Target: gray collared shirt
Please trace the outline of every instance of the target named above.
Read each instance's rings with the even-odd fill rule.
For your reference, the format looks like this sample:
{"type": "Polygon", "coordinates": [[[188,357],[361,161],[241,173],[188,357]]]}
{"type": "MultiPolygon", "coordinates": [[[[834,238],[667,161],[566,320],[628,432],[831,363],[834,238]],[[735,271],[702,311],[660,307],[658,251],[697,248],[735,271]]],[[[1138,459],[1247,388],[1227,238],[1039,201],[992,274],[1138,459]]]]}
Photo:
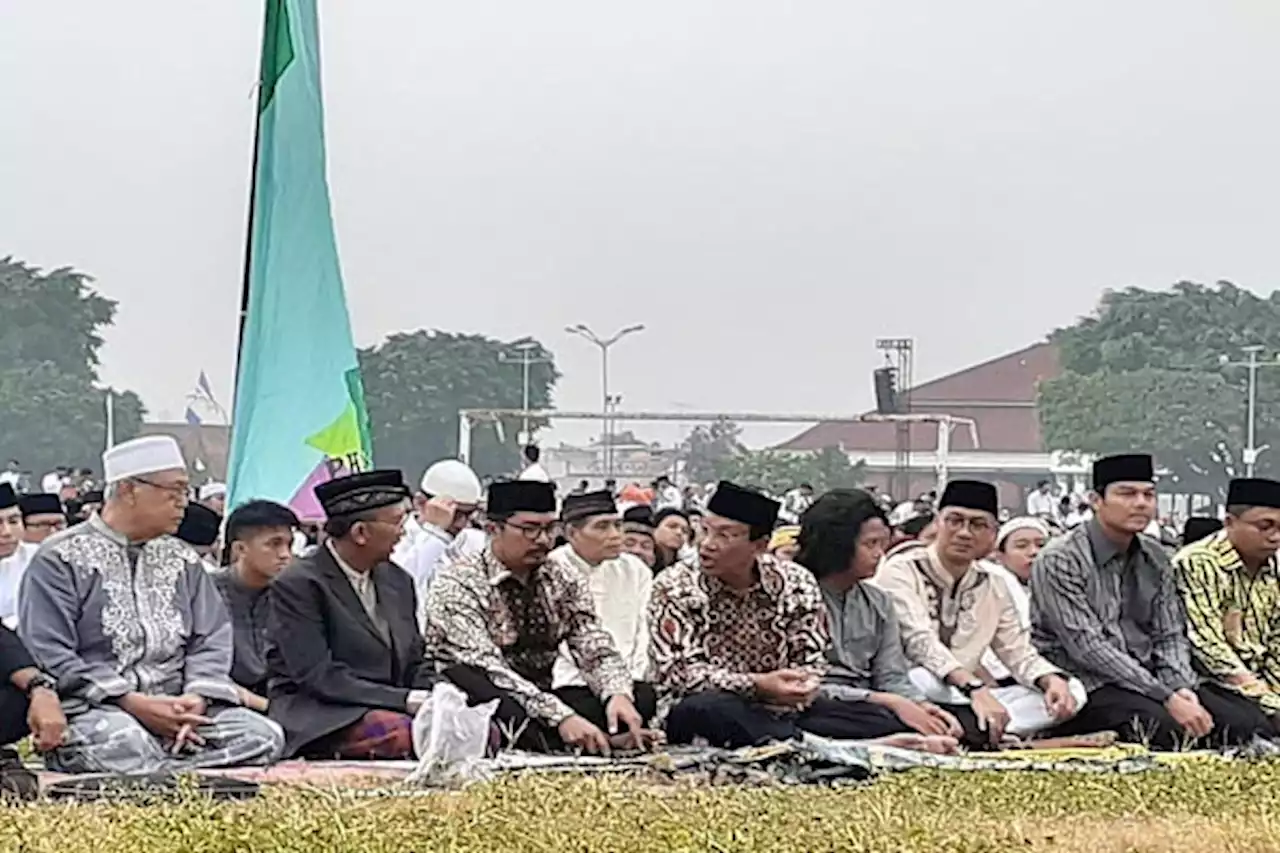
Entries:
{"type": "Polygon", "coordinates": [[[832,639],[827,655],[830,666],[823,680],[821,691],[823,695],[848,701],[865,701],[872,692],[891,693],[922,702],[925,697],[908,677],[908,664],[894,607],[887,593],[871,584],[861,582],[842,592],[822,586],[823,599],[827,608],[832,639]]]}
{"type": "Polygon", "coordinates": [[[1089,692],[1108,683],[1163,702],[1176,690],[1195,687],[1199,681],[1193,670],[1185,617],[1166,551],[1157,543],[1139,534],[1124,552],[1104,535],[1097,521],[1092,519],[1046,547],[1034,561],[1030,586],[1033,643],[1048,660],[1078,676],[1089,692]]]}

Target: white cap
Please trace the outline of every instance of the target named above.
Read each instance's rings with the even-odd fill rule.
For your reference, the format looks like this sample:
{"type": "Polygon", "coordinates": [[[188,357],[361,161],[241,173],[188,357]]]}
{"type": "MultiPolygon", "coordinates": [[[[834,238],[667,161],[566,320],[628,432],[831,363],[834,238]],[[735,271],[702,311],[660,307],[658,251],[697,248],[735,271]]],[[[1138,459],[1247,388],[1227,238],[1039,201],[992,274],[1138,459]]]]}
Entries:
{"type": "Polygon", "coordinates": [[[1025,516],[1012,519],[1004,523],[998,530],[996,544],[999,548],[1012,533],[1022,529],[1030,529],[1038,532],[1047,539],[1051,535],[1048,526],[1041,518],[1025,516]]]}
{"type": "Polygon", "coordinates": [[[427,469],[421,481],[421,490],[427,495],[447,498],[464,505],[475,505],[480,502],[482,491],[479,479],[473,470],[466,464],[456,459],[447,459],[436,462],[427,469]]]}
{"type": "Polygon", "coordinates": [[[165,435],[152,435],[138,438],[113,446],[104,452],[102,457],[105,482],[112,483],[138,476],[162,471],[180,469],[185,470],[186,466],[180,447],[173,437],[165,435]]]}
{"type": "Polygon", "coordinates": [[[227,492],[227,488],[226,484],[215,482],[209,482],[200,487],[198,493],[198,500],[203,501],[226,496],[227,492]]]}

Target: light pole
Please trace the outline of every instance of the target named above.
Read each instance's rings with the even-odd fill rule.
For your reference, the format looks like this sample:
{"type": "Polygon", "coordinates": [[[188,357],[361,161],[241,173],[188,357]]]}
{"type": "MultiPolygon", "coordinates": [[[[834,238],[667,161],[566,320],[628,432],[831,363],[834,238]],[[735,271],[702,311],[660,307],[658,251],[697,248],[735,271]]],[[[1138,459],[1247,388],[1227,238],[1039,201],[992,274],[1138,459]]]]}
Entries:
{"type": "Polygon", "coordinates": [[[530,441],[530,426],[528,414],[530,403],[530,367],[535,364],[549,364],[552,360],[534,355],[535,351],[540,350],[539,344],[534,341],[526,341],[514,345],[512,348],[517,351],[519,355],[512,355],[506,352],[500,352],[497,359],[503,363],[513,363],[522,365],[522,409],[523,413],[522,428],[524,437],[522,441],[527,445],[530,441]]]}
{"type": "Polygon", "coordinates": [[[566,332],[582,337],[599,347],[601,352],[602,386],[602,445],[604,468],[604,475],[607,479],[612,476],[612,459],[610,443],[609,392],[609,371],[608,352],[611,347],[625,337],[644,330],[644,324],[635,324],[621,329],[611,337],[602,339],[594,331],[584,324],[566,327],[566,332]]]}
{"type": "Polygon", "coordinates": [[[1220,360],[1224,366],[1243,367],[1248,370],[1247,401],[1246,447],[1243,452],[1246,477],[1253,477],[1258,456],[1268,448],[1267,444],[1260,448],[1256,446],[1256,419],[1257,373],[1260,368],[1280,366],[1280,361],[1265,362],[1259,361],[1259,355],[1266,348],[1262,345],[1256,344],[1242,347],[1242,352],[1247,354],[1247,361],[1233,362],[1226,356],[1222,356],[1220,360]]]}

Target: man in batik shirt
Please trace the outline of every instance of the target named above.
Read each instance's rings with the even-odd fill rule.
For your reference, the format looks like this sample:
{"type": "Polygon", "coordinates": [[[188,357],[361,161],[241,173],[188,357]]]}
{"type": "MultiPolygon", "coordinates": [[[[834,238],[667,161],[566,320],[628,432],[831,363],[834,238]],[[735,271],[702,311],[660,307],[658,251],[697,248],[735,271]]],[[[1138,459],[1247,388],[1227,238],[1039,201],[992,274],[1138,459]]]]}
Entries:
{"type": "Polygon", "coordinates": [[[1173,560],[1176,580],[1186,611],[1194,665],[1217,687],[1250,699],[1270,720],[1273,727],[1280,728],[1280,568],[1276,556],[1280,546],[1280,481],[1236,478],[1229,484],[1225,528],[1183,548],[1173,560]]]}
{"type": "Polygon", "coordinates": [[[102,458],[109,491],[102,513],[45,541],[26,572],[19,604],[20,635],[39,668],[54,678],[69,722],[65,741],[45,757],[52,770],[75,773],[133,773],[270,763],[279,756],[284,732],[263,716],[243,707],[229,673],[232,665],[232,626],[221,597],[196,552],[172,535],[181,523],[188,501],[189,481],[178,443],[168,436],[147,436],[108,449],[102,458]]]}
{"type": "Polygon", "coordinates": [[[548,482],[526,480],[493,484],[489,490],[486,513],[489,544],[484,551],[443,566],[430,586],[426,608],[427,649],[445,675],[477,703],[499,698],[495,721],[524,749],[551,751],[567,747],[602,753],[621,746],[648,746],[656,735],[646,730],[633,701],[632,674],[596,613],[589,584],[580,572],[548,557],[558,531],[554,490],[548,482]],[[605,706],[607,733],[576,712],[552,692],[553,667],[563,642],[588,688],[605,706]]]}
{"type": "Polygon", "coordinates": [[[848,703],[818,695],[830,645],[825,604],[818,584],[809,570],[765,553],[780,504],[757,492],[722,481],[708,504],[704,539],[696,556],[669,568],[654,580],[650,609],[651,653],[669,740],[680,745],[701,738],[717,746],[738,747],[795,737],[801,730],[836,738],[861,738],[883,735],[884,714],[864,703],[848,703]]]}

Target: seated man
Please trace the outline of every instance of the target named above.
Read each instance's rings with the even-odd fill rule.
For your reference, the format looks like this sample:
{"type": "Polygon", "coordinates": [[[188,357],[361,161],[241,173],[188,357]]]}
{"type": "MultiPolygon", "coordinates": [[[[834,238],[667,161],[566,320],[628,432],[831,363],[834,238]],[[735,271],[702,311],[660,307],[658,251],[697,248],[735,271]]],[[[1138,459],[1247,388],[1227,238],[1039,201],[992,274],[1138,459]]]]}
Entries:
{"type": "Polygon", "coordinates": [[[267,710],[266,634],[268,605],[266,592],[269,586],[292,559],[291,544],[299,520],[290,508],[270,501],[254,500],[239,506],[228,519],[226,530],[229,564],[213,573],[213,579],[223,597],[231,617],[234,653],[231,674],[244,705],[262,712],[267,710]]]}
{"type": "Polygon", "coordinates": [[[651,654],[669,741],[682,745],[702,738],[716,746],[737,747],[793,738],[802,731],[838,738],[867,738],[904,730],[898,717],[871,703],[838,701],[819,694],[830,642],[823,596],[811,572],[793,563],[777,561],[765,552],[779,511],[778,501],[728,482],[720,482],[708,504],[704,539],[695,555],[655,577],[650,608],[651,654]]]}
{"type": "MultiPolygon", "coordinates": [[[[656,712],[656,694],[649,683],[649,637],[647,614],[652,578],[651,570],[635,556],[622,553],[622,524],[611,492],[571,494],[564,499],[561,517],[569,543],[551,552],[547,561],[580,574],[587,582],[598,618],[625,662],[632,678],[634,700],[641,719],[650,720],[656,712]]],[[[604,706],[590,689],[575,664],[567,645],[562,644],[553,669],[552,685],[556,694],[577,713],[603,730],[608,728],[604,706]]]]}
{"type": "Polygon", "coordinates": [[[1004,580],[990,573],[982,559],[992,550],[997,534],[998,497],[994,486],[986,482],[959,480],[948,483],[938,504],[938,539],[928,546],[902,552],[884,562],[873,582],[892,597],[901,626],[912,679],[931,701],[969,707],[957,715],[965,729],[966,742],[973,747],[996,746],[1006,733],[1026,738],[1071,718],[1086,699],[1083,684],[1069,684],[1062,670],[1042,657],[1033,646],[1004,580]],[[981,658],[988,647],[1018,683],[1010,687],[993,687],[979,675],[981,658]]]}
{"type": "Polygon", "coordinates": [[[1115,729],[1123,739],[1169,750],[1204,739],[1212,745],[1248,743],[1257,733],[1271,731],[1267,719],[1250,700],[1212,686],[1202,686],[1192,667],[1186,620],[1167,555],[1160,543],[1141,534],[1155,515],[1154,463],[1149,455],[1122,455],[1097,459],[1093,466],[1092,518],[1046,546],[1038,555],[1031,574],[1031,610],[1034,642],[1048,659],[1078,675],[1090,693],[1084,711],[1058,731],[1062,735],[1115,729]]]}
{"type": "Polygon", "coordinates": [[[883,508],[868,494],[860,490],[836,490],[823,495],[804,512],[800,529],[798,563],[808,568],[819,582],[830,621],[832,644],[827,653],[829,668],[820,687],[820,695],[864,706],[870,736],[911,730],[927,735],[959,737],[964,733],[954,714],[926,700],[923,691],[911,681],[893,603],[884,591],[867,582],[874,576],[892,536],[883,508]]]}
{"type": "Polygon", "coordinates": [[[414,510],[406,524],[406,529],[392,556],[392,561],[406,570],[413,578],[422,604],[427,589],[436,571],[447,561],[483,550],[485,535],[469,526],[479,506],[482,492],[478,477],[468,465],[456,459],[445,459],[432,464],[424,473],[419,494],[414,497],[414,510]]]}
{"type": "Polygon", "coordinates": [[[30,544],[38,545],[54,534],[66,529],[68,524],[65,508],[59,495],[53,494],[36,493],[20,496],[19,505],[23,519],[24,541],[30,544]]]}
{"type": "Polygon", "coordinates": [[[220,596],[197,554],[173,536],[184,514],[190,483],[177,441],[167,436],[148,436],[111,447],[102,456],[109,494],[101,514],[44,542],[27,571],[19,604],[19,634],[39,667],[55,678],[69,722],[66,739],[46,756],[49,768],[68,773],[134,773],[272,763],[278,756],[284,740],[278,726],[242,705],[231,679],[232,627],[220,596]]]}
{"type": "Polygon", "coordinates": [[[417,602],[412,578],[389,560],[408,515],[410,493],[399,471],[365,471],[317,485],[313,491],[326,514],[326,541],[313,554],[296,559],[273,581],[268,599],[267,655],[269,716],[283,726],[286,736],[285,755],[316,758],[404,759],[413,757],[411,721],[438,679],[425,653],[416,622],[417,602]]]}
{"type": "Polygon", "coordinates": [[[500,699],[494,722],[522,749],[552,751],[569,747],[607,754],[615,745],[646,747],[657,735],[647,730],[633,702],[633,674],[597,617],[588,580],[580,572],[548,557],[557,529],[554,488],[548,483],[534,480],[495,483],[488,491],[487,522],[490,538],[486,550],[443,567],[431,585],[426,608],[427,646],[446,676],[476,703],[500,699]],[[605,707],[603,729],[552,692],[553,667],[563,643],[595,700],[605,707]]]}
{"type": "MultiPolygon", "coordinates": [[[[1030,602],[1027,588],[1034,559],[1049,538],[1049,529],[1045,521],[1037,517],[1025,516],[1011,519],[1000,526],[996,539],[995,550],[985,564],[990,573],[1004,581],[1019,616],[1020,623],[1025,630],[1030,631],[1030,602]]],[[[981,665],[987,676],[1000,687],[1010,686],[1016,683],[1007,669],[989,649],[982,656],[981,665]]]]}
{"type": "Polygon", "coordinates": [[[10,483],[0,483],[0,623],[11,629],[16,629],[18,618],[18,594],[22,578],[38,546],[24,541],[24,525],[18,497],[10,483]]]}
{"type": "Polygon", "coordinates": [[[624,538],[623,539],[623,551],[641,560],[651,572],[656,562],[656,555],[654,537],[653,516],[651,508],[647,506],[638,506],[627,509],[622,516],[624,538]]]}
{"type": "Polygon", "coordinates": [[[1221,690],[1247,698],[1270,719],[1273,729],[1280,729],[1280,562],[1276,561],[1280,544],[1280,482],[1266,479],[1236,479],[1229,482],[1225,528],[1184,546],[1172,562],[1188,620],[1193,663],[1211,682],[1201,689],[1221,690]]]}

